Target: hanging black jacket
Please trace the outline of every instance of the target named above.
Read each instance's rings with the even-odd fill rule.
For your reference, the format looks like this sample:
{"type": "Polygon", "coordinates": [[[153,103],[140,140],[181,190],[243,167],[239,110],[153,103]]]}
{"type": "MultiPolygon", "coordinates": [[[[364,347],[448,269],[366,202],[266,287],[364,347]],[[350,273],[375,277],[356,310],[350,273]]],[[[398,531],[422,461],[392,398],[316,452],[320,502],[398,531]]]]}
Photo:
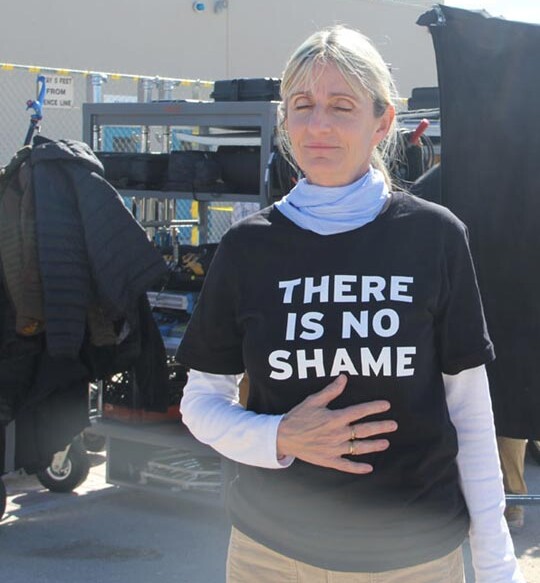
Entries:
{"type": "MultiPolygon", "coordinates": [[[[141,406],[155,410],[165,410],[168,403],[168,378],[165,351],[145,294],[166,272],[166,267],[159,253],[148,240],[145,232],[125,207],[119,195],[103,178],[103,167],[86,144],[69,140],[52,141],[37,137],[30,155],[31,180],[25,182],[33,191],[35,215],[35,237],[29,238],[37,248],[37,282],[41,278],[45,331],[31,336],[22,336],[16,325],[22,290],[26,289],[24,285],[11,285],[9,298],[0,276],[0,426],[16,419],[16,465],[34,471],[49,464],[52,453],[64,448],[88,423],[88,381],[97,375],[85,355],[92,350],[111,350],[101,358],[102,367],[112,374],[134,366],[141,406]],[[125,340],[111,346],[90,346],[97,316],[119,328],[127,319],[130,332],[125,340]]],[[[13,235],[2,248],[2,261],[15,269],[8,272],[18,277],[22,266],[20,249],[26,250],[27,237],[20,246],[10,244],[28,231],[13,225],[13,235]]],[[[20,188],[13,201],[28,190],[20,188]]],[[[21,219],[28,219],[25,213],[16,213],[21,219]]],[[[5,220],[11,224],[8,211],[5,220]]]]}
{"type": "Polygon", "coordinates": [[[135,325],[134,317],[139,297],[166,274],[166,267],[160,254],[149,242],[146,234],[127,209],[118,193],[103,177],[103,166],[85,143],[68,140],[51,141],[37,136],[34,141],[31,157],[33,171],[37,238],[43,292],[48,352],[53,356],[78,356],[84,337],[88,307],[97,301],[108,319],[115,321],[127,318],[135,325]]]}

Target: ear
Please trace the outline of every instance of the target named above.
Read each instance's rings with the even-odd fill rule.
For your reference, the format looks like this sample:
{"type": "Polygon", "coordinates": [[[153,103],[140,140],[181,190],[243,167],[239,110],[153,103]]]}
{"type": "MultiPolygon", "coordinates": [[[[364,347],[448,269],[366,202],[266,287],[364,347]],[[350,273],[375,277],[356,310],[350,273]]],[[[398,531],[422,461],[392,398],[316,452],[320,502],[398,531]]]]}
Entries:
{"type": "Polygon", "coordinates": [[[395,117],[395,110],[394,106],[389,104],[386,108],[385,112],[377,119],[378,123],[374,135],[373,139],[373,143],[374,147],[378,145],[387,135],[391,127],[395,117]]]}

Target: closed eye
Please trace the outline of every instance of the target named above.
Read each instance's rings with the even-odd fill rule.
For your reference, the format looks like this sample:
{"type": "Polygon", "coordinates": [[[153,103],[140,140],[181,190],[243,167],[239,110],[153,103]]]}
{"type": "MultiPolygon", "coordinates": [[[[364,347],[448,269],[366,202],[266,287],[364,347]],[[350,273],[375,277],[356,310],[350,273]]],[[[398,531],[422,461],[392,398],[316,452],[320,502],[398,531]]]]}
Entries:
{"type": "Polygon", "coordinates": [[[299,97],[292,102],[293,109],[297,110],[301,110],[311,108],[313,105],[312,101],[308,99],[305,97],[299,97]]]}
{"type": "Polygon", "coordinates": [[[334,100],[331,104],[333,109],[337,111],[344,112],[350,112],[354,110],[355,104],[347,99],[339,98],[334,100]]]}

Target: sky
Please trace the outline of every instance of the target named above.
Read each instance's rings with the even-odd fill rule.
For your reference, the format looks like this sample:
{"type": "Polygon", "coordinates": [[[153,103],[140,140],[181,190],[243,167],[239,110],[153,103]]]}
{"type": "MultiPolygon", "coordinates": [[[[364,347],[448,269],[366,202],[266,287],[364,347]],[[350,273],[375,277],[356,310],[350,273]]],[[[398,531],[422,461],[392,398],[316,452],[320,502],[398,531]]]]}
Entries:
{"type": "Polygon", "coordinates": [[[540,23],[540,0],[445,0],[444,5],[453,6],[464,8],[470,10],[483,9],[493,16],[502,16],[510,20],[517,20],[535,23],[540,23]]]}

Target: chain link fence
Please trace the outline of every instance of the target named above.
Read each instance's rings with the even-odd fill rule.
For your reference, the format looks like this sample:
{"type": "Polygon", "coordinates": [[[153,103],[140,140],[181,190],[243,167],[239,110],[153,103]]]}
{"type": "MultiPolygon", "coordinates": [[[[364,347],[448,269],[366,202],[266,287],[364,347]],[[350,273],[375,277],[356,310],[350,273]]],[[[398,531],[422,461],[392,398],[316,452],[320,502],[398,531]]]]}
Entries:
{"type": "MultiPolygon", "coordinates": [[[[198,80],[166,78],[41,67],[0,63],[0,167],[6,165],[17,150],[22,147],[30,124],[30,116],[35,112],[27,105],[37,99],[38,76],[45,77],[46,91],[39,130],[46,138],[82,140],[82,103],[139,103],[152,101],[209,100],[214,82],[198,80]]],[[[143,152],[157,153],[188,148],[192,145],[180,136],[172,135],[166,144],[160,128],[151,128],[151,135],[144,136],[146,129],[141,127],[108,128],[100,146],[103,151],[132,153],[143,152]]],[[[206,205],[204,210],[208,224],[206,242],[217,242],[233,220],[234,203],[219,200],[206,205]]],[[[170,200],[159,203],[162,208],[153,213],[154,217],[165,215],[181,221],[198,221],[200,217],[199,203],[189,200],[170,200]]],[[[140,196],[123,197],[126,204],[139,220],[149,219],[148,208],[155,202],[146,200],[142,191],[140,196]]],[[[182,228],[177,228],[172,232],[181,244],[200,244],[198,227],[187,224],[182,228]]],[[[149,235],[160,241],[165,233],[158,233],[158,229],[149,229],[149,235]]]]}
{"type": "Polygon", "coordinates": [[[208,81],[166,78],[60,69],[0,63],[0,126],[2,138],[0,142],[0,165],[5,165],[16,151],[22,146],[29,125],[31,110],[26,110],[28,101],[36,100],[37,75],[45,76],[47,86],[43,111],[43,118],[40,125],[44,135],[52,139],[82,139],[82,103],[87,102],[119,103],[124,102],[148,102],[154,100],[182,100],[187,99],[208,100],[214,84],[208,81]]]}

